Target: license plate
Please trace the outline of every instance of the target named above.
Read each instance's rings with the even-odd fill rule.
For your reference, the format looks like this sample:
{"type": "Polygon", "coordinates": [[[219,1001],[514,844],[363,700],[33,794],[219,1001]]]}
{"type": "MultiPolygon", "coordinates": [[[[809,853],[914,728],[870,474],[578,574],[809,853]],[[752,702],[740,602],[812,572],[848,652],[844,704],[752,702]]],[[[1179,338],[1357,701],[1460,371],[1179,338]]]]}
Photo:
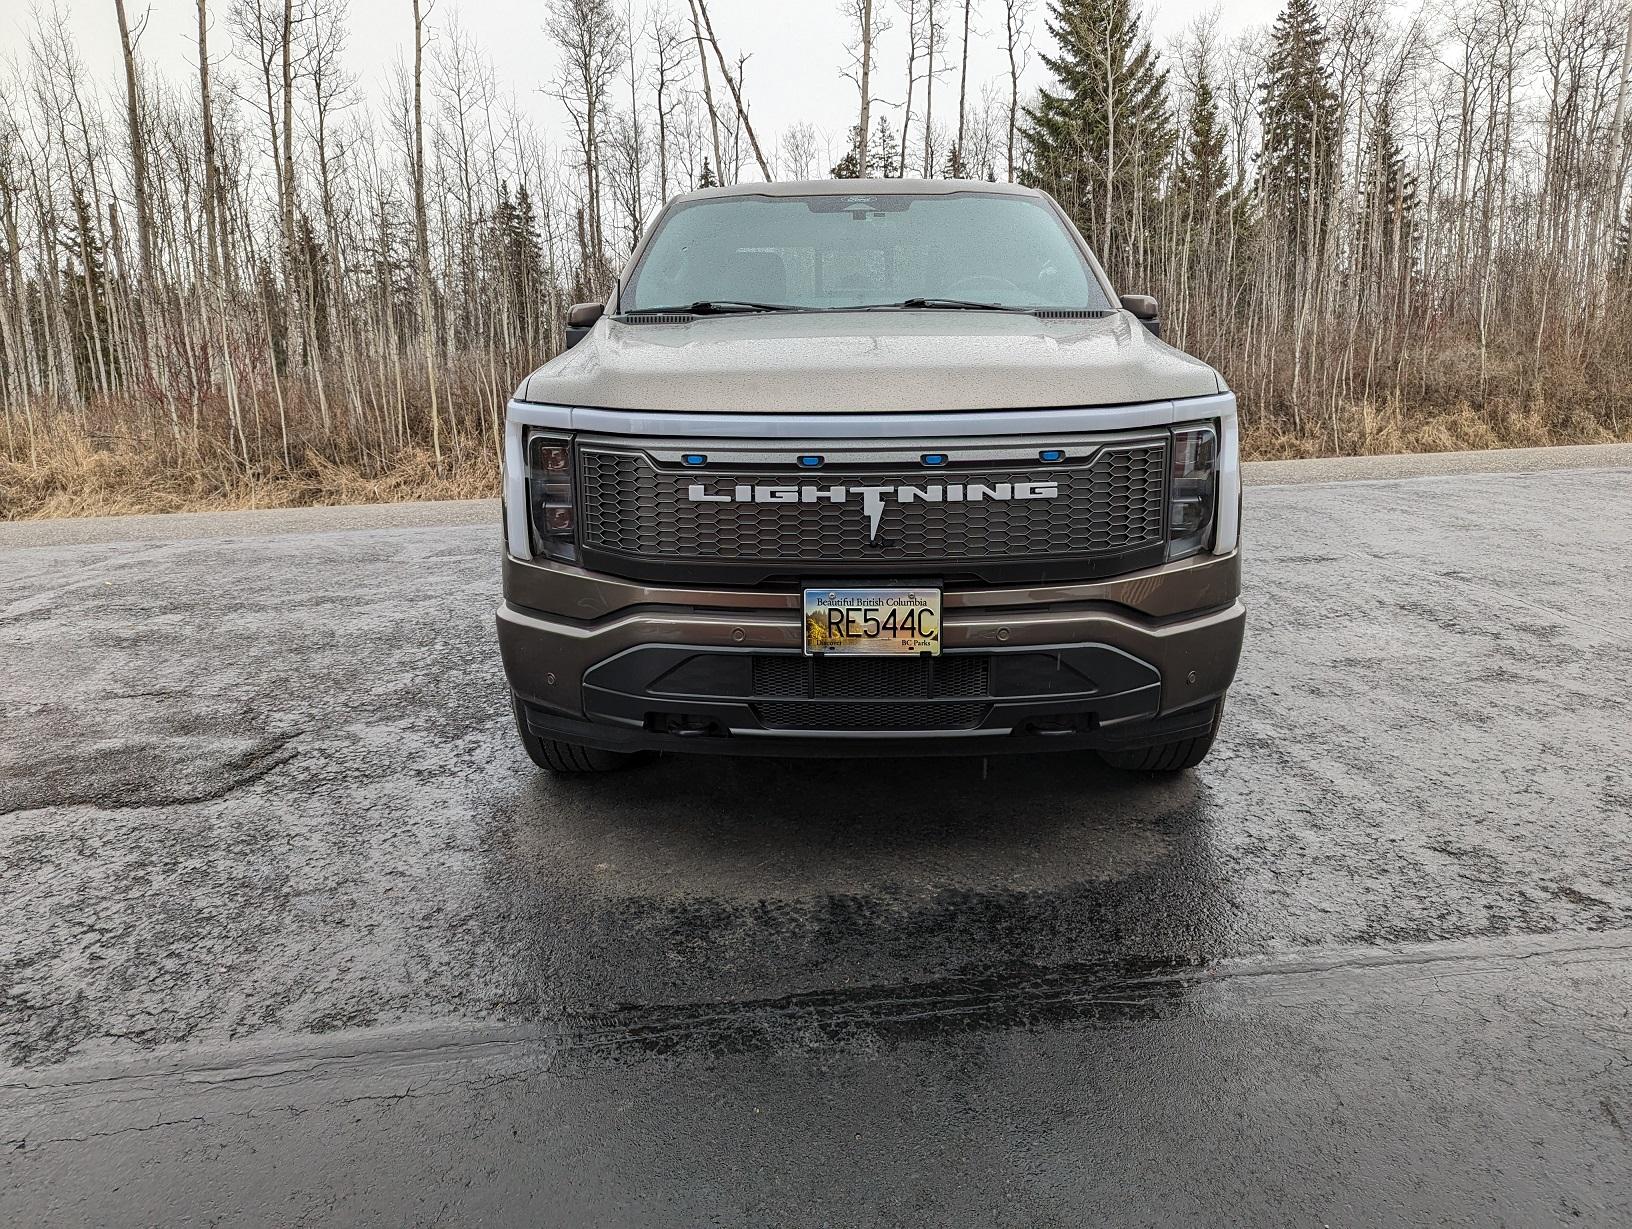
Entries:
{"type": "Polygon", "coordinates": [[[878,588],[874,589],[805,589],[805,654],[940,654],[941,592],[935,588],[878,588]]]}

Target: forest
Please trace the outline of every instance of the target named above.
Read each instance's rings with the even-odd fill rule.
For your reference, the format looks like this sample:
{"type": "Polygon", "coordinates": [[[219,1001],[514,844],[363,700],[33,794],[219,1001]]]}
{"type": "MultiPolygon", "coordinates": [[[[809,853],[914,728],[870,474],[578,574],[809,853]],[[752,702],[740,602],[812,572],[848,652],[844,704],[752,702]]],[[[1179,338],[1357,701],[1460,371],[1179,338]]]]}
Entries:
{"type": "Polygon", "coordinates": [[[1288,457],[1632,439],[1632,206],[1628,200],[1632,7],[1626,0],[1289,0],[1269,25],[1225,36],[1215,16],[1158,43],[1137,0],[836,0],[850,36],[825,54],[855,121],[835,137],[802,120],[775,132],[756,125],[750,57],[706,0],[548,0],[526,19],[541,21],[554,57],[538,81],[502,81],[449,0],[400,0],[403,53],[386,86],[365,86],[352,61],[357,29],[346,0],[196,0],[197,37],[183,71],[146,54],[142,12],[125,0],[105,0],[123,56],[116,78],[89,74],[61,9],[39,6],[0,52],[0,518],[492,495],[504,402],[523,374],[560,349],[565,306],[603,296],[652,211],[673,194],[716,183],[861,175],[1015,180],[1048,189],[1078,222],[1120,290],[1158,296],[1170,340],[1221,368],[1238,393],[1248,456],[1288,457]],[[1001,49],[1005,71],[986,80],[970,73],[971,39],[1001,49]]]}

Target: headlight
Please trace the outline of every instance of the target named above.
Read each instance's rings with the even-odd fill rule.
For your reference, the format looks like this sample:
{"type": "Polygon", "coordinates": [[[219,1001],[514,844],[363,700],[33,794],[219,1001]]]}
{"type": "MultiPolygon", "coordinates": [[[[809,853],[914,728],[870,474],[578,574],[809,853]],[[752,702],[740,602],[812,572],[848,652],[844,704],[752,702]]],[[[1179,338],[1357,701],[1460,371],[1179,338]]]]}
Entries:
{"type": "Polygon", "coordinates": [[[577,558],[574,471],[571,438],[534,432],[528,438],[526,474],[530,515],[534,538],[542,554],[561,561],[575,562],[577,558]]]}
{"type": "Polygon", "coordinates": [[[1168,539],[1167,558],[1172,561],[1195,554],[1208,546],[1213,532],[1217,495],[1219,460],[1218,438],[1215,427],[1208,425],[1177,428],[1173,431],[1169,482],[1168,539]]]}

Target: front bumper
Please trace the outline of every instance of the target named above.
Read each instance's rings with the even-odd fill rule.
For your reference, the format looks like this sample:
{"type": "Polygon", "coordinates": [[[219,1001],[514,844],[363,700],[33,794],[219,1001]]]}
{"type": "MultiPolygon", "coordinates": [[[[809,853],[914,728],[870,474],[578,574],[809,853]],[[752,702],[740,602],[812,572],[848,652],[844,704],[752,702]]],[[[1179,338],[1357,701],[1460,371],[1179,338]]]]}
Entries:
{"type": "Polygon", "coordinates": [[[950,754],[1147,745],[1204,731],[1233,677],[1241,646],[1245,613],[1239,601],[1239,558],[1233,554],[1198,558],[1104,581],[1043,587],[947,590],[943,596],[942,662],[964,657],[962,677],[980,677],[979,690],[937,695],[933,686],[903,707],[900,697],[836,693],[817,684],[794,705],[785,691],[766,691],[765,678],[796,676],[805,660],[799,592],[675,589],[608,578],[572,566],[505,560],[505,601],[498,611],[498,633],[507,675],[534,733],[610,749],[655,748],[733,754],[950,754]],[[856,725],[854,705],[895,704],[884,717],[856,725]]]}

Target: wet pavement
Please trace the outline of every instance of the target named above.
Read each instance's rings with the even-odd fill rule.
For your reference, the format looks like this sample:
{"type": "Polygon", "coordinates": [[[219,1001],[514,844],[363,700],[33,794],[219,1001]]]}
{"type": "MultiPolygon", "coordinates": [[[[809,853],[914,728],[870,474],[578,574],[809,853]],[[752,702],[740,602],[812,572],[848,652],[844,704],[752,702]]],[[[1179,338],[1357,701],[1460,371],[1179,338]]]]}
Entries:
{"type": "Polygon", "coordinates": [[[1176,781],[1125,777],[1075,755],[918,762],[665,760],[604,781],[556,781],[537,775],[515,744],[493,640],[498,530],[467,524],[19,545],[0,547],[0,1222],[761,1223],[1627,1223],[1632,1205],[1632,468],[1253,486],[1247,492],[1248,646],[1217,751],[1176,781]]]}

